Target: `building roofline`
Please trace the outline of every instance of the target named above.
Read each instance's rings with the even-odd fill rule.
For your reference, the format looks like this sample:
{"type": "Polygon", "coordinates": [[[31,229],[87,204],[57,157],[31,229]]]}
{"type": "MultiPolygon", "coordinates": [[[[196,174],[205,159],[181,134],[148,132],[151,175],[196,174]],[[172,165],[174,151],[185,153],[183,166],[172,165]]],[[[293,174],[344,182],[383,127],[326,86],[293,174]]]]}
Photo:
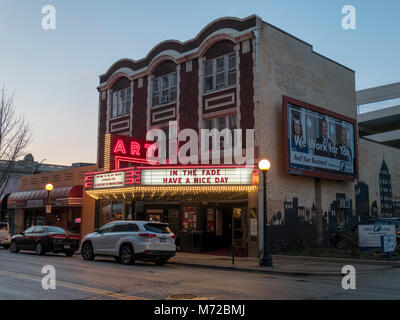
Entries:
{"type": "Polygon", "coordinates": [[[123,58],[116,61],[108,68],[106,72],[100,75],[100,83],[103,83],[105,77],[109,78],[118,66],[124,62],[133,66],[138,66],[136,70],[142,67],[141,65],[147,66],[149,61],[150,61],[160,52],[164,51],[163,47],[170,47],[165,50],[175,50],[181,53],[188,51],[190,51],[192,46],[195,48],[197,47],[196,42],[200,41],[200,43],[210,34],[213,32],[213,27],[215,26],[217,30],[223,28],[224,23],[236,22],[236,26],[232,26],[233,29],[242,30],[248,29],[257,25],[256,20],[260,18],[254,14],[244,18],[241,18],[229,16],[218,18],[212,21],[200,30],[194,38],[184,41],[184,42],[174,39],[165,40],[156,44],[147,54],[144,58],[136,60],[128,58],[123,58]],[[221,28],[217,26],[221,24],[221,28]]]}
{"type": "Polygon", "coordinates": [[[260,18],[261,21],[265,24],[272,28],[276,29],[276,30],[281,32],[290,37],[310,47],[312,52],[317,55],[340,66],[354,73],[356,72],[352,69],[338,62],[319,53],[315,51],[314,51],[313,47],[314,46],[309,43],[277,27],[267,22],[266,22],[260,18]]]}
{"type": "Polygon", "coordinates": [[[388,145],[384,144],[384,143],[373,140],[368,138],[364,136],[363,137],[359,136],[358,135],[358,139],[363,139],[367,141],[375,143],[385,147],[391,148],[397,151],[399,151],[399,149],[395,147],[388,145]]]}
{"type": "Polygon", "coordinates": [[[99,80],[100,86],[109,80],[116,71],[121,68],[129,68],[133,71],[137,71],[146,68],[153,59],[161,52],[171,50],[183,54],[192,50],[200,46],[203,41],[214,32],[221,29],[228,28],[234,29],[238,31],[242,31],[258,27],[260,21],[272,28],[310,47],[311,51],[317,55],[342,67],[354,73],[355,71],[313,50],[313,46],[297,37],[269,23],[264,21],[257,15],[255,14],[242,18],[229,16],[217,18],[209,23],[199,31],[195,37],[184,42],[174,39],[165,40],[155,45],[143,58],[136,60],[128,58],[123,58],[116,61],[107,69],[107,71],[99,76],[99,80]]]}
{"type": "Polygon", "coordinates": [[[359,105],[389,100],[393,99],[400,98],[400,82],[394,82],[396,83],[391,83],[379,86],[373,87],[368,88],[356,91],[357,103],[359,105]]]}

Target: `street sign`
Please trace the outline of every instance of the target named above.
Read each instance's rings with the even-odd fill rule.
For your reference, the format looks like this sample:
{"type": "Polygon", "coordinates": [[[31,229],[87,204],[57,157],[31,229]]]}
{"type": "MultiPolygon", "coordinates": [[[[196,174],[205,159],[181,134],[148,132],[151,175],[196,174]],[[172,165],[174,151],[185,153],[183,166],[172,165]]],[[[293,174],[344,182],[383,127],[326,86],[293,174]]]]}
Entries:
{"type": "Polygon", "coordinates": [[[395,237],[395,225],[380,225],[376,224],[374,225],[358,225],[359,244],[360,248],[381,248],[381,236],[391,236],[395,237]]]}
{"type": "Polygon", "coordinates": [[[46,214],[51,214],[51,205],[46,205],[46,214]]]}
{"type": "Polygon", "coordinates": [[[381,236],[381,249],[383,253],[394,252],[396,247],[396,237],[393,235],[383,235],[385,236],[381,236]]]}

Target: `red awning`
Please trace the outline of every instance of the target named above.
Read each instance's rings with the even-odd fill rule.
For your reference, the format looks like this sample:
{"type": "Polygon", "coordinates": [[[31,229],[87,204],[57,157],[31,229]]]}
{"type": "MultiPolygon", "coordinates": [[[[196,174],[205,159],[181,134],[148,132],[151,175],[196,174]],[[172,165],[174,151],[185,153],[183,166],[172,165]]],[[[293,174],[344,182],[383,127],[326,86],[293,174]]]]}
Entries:
{"type": "MultiPolygon", "coordinates": [[[[36,190],[11,193],[8,198],[7,203],[7,209],[20,208],[32,208],[45,207],[47,203],[48,193],[45,189],[41,190],[36,190]]],[[[70,206],[82,206],[83,188],[82,184],[69,187],[58,187],[54,188],[50,195],[50,204],[55,207],[70,206]]]]}

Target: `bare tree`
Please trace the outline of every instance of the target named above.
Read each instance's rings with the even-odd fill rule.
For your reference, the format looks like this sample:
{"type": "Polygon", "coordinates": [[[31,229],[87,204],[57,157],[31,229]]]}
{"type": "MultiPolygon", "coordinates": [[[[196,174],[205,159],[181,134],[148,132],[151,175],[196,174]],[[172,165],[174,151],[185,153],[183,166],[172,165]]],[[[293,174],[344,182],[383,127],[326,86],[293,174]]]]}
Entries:
{"type": "Polygon", "coordinates": [[[14,107],[14,94],[8,96],[4,84],[0,92],[1,97],[0,98],[0,196],[2,195],[6,187],[16,160],[24,154],[26,148],[31,141],[32,137],[31,129],[29,124],[22,115],[16,115],[14,107]]]}

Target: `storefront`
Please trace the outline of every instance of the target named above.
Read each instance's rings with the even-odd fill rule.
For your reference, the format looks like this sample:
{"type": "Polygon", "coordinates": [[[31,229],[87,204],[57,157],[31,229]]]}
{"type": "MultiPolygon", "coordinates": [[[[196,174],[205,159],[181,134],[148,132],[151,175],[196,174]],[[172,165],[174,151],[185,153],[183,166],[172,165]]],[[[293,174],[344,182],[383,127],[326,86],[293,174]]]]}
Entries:
{"type": "Polygon", "coordinates": [[[197,252],[204,252],[229,253],[234,242],[238,254],[247,255],[249,243],[256,240],[249,230],[251,216],[249,208],[257,202],[252,199],[257,197],[258,171],[252,166],[230,166],[140,166],[114,170],[109,172],[99,172],[86,175],[85,184],[85,190],[88,195],[96,199],[95,227],[99,227],[111,221],[120,220],[143,220],[165,222],[169,223],[171,229],[177,236],[177,245],[182,251],[197,252]]]}
{"type": "Polygon", "coordinates": [[[75,186],[54,188],[50,195],[51,213],[46,213],[47,198],[48,194],[46,190],[36,190],[11,193],[8,198],[7,203],[7,210],[15,209],[16,221],[16,232],[19,232],[33,225],[53,225],[61,227],[75,233],[80,233],[81,210],[82,204],[82,192],[83,188],[80,184],[75,186]]]}

